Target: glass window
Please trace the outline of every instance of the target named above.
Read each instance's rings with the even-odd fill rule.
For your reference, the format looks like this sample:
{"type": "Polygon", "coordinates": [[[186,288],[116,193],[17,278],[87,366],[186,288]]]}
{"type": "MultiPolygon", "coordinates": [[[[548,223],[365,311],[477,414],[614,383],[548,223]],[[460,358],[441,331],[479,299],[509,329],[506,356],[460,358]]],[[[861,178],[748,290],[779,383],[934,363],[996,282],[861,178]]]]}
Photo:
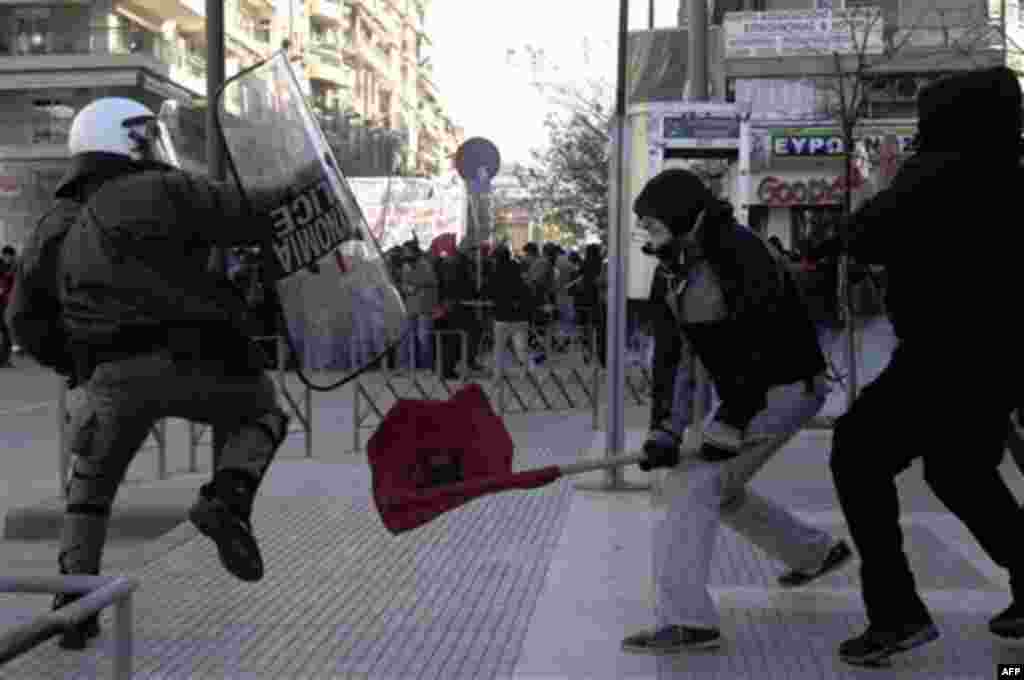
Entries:
{"type": "Polygon", "coordinates": [[[38,99],[33,101],[32,128],[32,144],[67,144],[71,124],[74,114],[74,109],[65,101],[54,99],[38,99]]]}

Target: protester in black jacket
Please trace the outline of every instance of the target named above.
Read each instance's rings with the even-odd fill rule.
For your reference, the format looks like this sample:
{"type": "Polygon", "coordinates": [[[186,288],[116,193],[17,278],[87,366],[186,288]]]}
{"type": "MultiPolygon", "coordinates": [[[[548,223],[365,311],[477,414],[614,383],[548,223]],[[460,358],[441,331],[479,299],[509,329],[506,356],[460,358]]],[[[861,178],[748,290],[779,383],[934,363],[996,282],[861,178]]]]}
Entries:
{"type": "Polygon", "coordinates": [[[842,565],[851,555],[848,546],[747,487],[751,477],[821,409],[826,397],[825,364],[813,326],[792,279],[758,236],[735,221],[730,206],[717,200],[698,177],[685,170],[672,169],[652,178],[637,197],[634,210],[651,238],[645,250],[656,255],[676,277],[666,300],[692,351],[706,367],[721,399],[704,424],[679,423],[701,427],[702,445],[697,453],[682,460],[677,446],[646,450],[641,469],[668,467],[666,511],[655,527],[654,556],[657,628],[627,637],[622,644],[625,651],[658,654],[718,646],[721,641],[717,612],[708,592],[708,580],[718,526],[722,522],[790,567],[782,581],[792,585],[806,583],[842,565]]]}
{"type": "MultiPolygon", "coordinates": [[[[1003,458],[1008,416],[1020,400],[1019,335],[1008,325],[1004,311],[1013,308],[1019,283],[1020,229],[985,227],[983,257],[962,257],[963,229],[978,224],[980,216],[1009,214],[1024,178],[1019,167],[1022,126],[1020,85],[1013,71],[999,67],[948,77],[923,90],[918,97],[919,131],[914,155],[905,162],[891,184],[857,211],[849,222],[848,252],[861,263],[885,265],[888,273],[887,310],[899,342],[887,367],[835,425],[831,466],[839,499],[861,558],[861,580],[868,621],[867,632],[840,645],[840,657],[853,664],[878,664],[892,655],[935,639],[940,634],[919,594],[903,548],[895,476],[921,457],[925,481],[942,501],[965,524],[993,561],[1009,571],[1013,604],[990,622],[990,631],[1003,638],[1024,638],[1024,555],[1013,533],[1024,525],[1024,513],[996,469],[1003,458]],[[986,132],[986,144],[962,135],[963,119],[981,115],[986,132]]],[[[844,245],[839,239],[818,250],[836,255],[844,245]]]]}
{"type": "Polygon", "coordinates": [[[494,326],[494,377],[499,380],[505,370],[505,363],[504,359],[506,344],[510,340],[517,359],[527,370],[533,367],[529,356],[528,341],[530,305],[528,301],[529,289],[522,274],[521,267],[512,260],[511,253],[507,246],[503,245],[497,248],[494,257],[494,272],[484,285],[484,297],[493,302],[494,326]]]}

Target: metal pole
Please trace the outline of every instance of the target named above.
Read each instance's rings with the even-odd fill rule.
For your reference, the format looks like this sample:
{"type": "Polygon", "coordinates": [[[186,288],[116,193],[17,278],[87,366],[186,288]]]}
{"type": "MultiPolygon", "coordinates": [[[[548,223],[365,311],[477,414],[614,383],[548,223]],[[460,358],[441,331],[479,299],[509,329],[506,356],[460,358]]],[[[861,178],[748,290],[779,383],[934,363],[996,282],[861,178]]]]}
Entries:
{"type": "Polygon", "coordinates": [[[221,141],[216,133],[217,107],[215,96],[225,80],[224,17],[224,0],[205,0],[207,56],[207,104],[206,127],[206,149],[208,173],[211,179],[221,181],[225,178],[225,169],[221,141]]]}
{"type": "MultiPolygon", "coordinates": [[[[625,442],[624,415],[624,372],[626,317],[626,269],[630,240],[629,214],[626,190],[627,170],[626,166],[627,122],[626,101],[628,14],[628,0],[620,0],[617,83],[615,120],[615,136],[614,183],[609,211],[614,211],[615,219],[610,221],[609,286],[607,336],[607,368],[608,414],[606,450],[607,457],[616,457],[624,450],[625,442]]],[[[605,474],[606,488],[621,488],[624,481],[621,468],[608,468],[605,474]]]]}
{"type": "Polygon", "coordinates": [[[689,16],[688,62],[689,64],[688,83],[690,90],[690,100],[695,101],[706,101],[708,97],[707,46],[707,7],[706,0],[689,0],[688,12],[689,16]]]}
{"type": "Polygon", "coordinates": [[[361,426],[360,417],[360,408],[361,378],[357,377],[353,383],[353,452],[358,452],[360,449],[360,441],[359,430],[361,426]]]}
{"type": "Polygon", "coordinates": [[[652,30],[655,28],[655,0],[650,0],[649,5],[649,29],[652,30]]]}

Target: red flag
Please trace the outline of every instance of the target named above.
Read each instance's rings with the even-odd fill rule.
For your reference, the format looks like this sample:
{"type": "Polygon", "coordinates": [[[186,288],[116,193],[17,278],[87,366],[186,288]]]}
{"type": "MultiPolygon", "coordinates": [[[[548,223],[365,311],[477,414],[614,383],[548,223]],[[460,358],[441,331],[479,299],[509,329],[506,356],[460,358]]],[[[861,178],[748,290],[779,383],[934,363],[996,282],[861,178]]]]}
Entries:
{"type": "Polygon", "coordinates": [[[556,466],[512,473],[514,444],[501,418],[494,413],[481,387],[472,383],[464,387],[448,401],[422,400],[400,400],[392,407],[368,442],[367,449],[372,474],[374,502],[386,528],[394,535],[419,527],[446,512],[485,494],[506,490],[534,488],[548,484],[561,476],[562,471],[556,466]]]}
{"type": "Polygon", "coordinates": [[[444,233],[434,238],[431,243],[429,250],[436,257],[440,257],[443,252],[447,252],[449,255],[453,255],[457,249],[456,235],[453,233],[444,233]]]}

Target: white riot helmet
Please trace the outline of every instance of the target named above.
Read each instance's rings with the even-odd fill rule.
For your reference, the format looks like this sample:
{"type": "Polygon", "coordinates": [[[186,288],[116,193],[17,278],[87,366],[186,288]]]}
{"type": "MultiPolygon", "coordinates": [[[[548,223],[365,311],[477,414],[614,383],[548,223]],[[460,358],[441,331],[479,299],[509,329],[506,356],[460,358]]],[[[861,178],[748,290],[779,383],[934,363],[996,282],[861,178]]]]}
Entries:
{"type": "Polygon", "coordinates": [[[94,152],[116,154],[128,157],[136,161],[157,161],[178,167],[178,161],[166,129],[149,108],[131,99],[115,97],[97,99],[79,111],[71,125],[68,144],[70,155],[94,152]]]}

